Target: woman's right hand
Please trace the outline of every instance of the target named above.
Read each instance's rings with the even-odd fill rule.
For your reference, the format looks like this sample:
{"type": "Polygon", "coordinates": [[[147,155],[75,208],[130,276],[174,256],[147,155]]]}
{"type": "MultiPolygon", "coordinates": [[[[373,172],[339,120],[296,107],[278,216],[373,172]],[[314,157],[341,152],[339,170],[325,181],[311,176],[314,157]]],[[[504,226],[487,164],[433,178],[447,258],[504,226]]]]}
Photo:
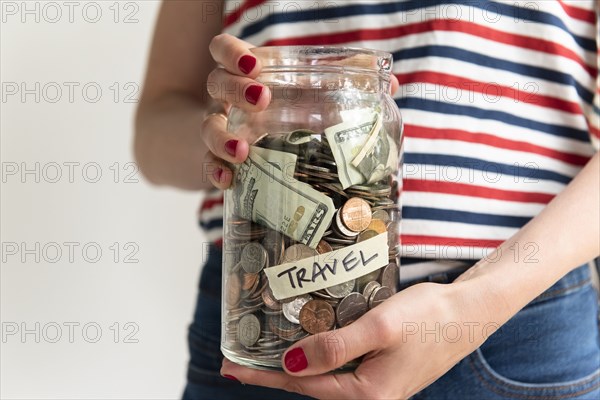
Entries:
{"type": "Polygon", "coordinates": [[[248,50],[253,46],[248,43],[228,34],[220,34],[212,39],[209,48],[213,58],[220,66],[211,71],[207,80],[207,90],[209,94],[216,103],[220,104],[220,112],[209,114],[205,119],[201,128],[202,139],[208,149],[208,153],[205,158],[205,171],[213,171],[208,176],[212,184],[219,189],[225,189],[231,185],[232,172],[225,162],[234,164],[244,162],[248,156],[249,145],[246,140],[227,131],[227,120],[226,116],[232,106],[251,112],[264,110],[269,104],[271,96],[269,88],[254,80],[260,72],[261,68],[260,61],[248,50]]]}

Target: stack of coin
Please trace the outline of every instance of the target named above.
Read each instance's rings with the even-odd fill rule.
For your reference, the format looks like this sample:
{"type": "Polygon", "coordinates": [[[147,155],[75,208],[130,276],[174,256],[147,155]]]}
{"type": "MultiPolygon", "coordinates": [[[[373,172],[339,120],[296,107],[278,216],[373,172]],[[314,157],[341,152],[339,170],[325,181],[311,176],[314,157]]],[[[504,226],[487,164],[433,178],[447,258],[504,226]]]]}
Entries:
{"type": "Polygon", "coordinates": [[[397,203],[398,190],[396,178],[392,176],[370,185],[356,185],[343,190],[338,177],[337,165],[324,135],[302,130],[274,137],[265,136],[256,146],[297,154],[294,178],[311,186],[332,199],[337,210],[333,219],[315,249],[294,241],[280,232],[235,216],[226,219],[224,245],[224,293],[223,350],[248,364],[280,370],[282,354],[291,344],[307,336],[346,326],[394,294],[399,280],[397,244],[400,215],[397,203]],[[388,234],[389,264],[362,277],[304,295],[279,301],[274,297],[263,269],[326,253],[370,239],[382,233],[388,234]]]}

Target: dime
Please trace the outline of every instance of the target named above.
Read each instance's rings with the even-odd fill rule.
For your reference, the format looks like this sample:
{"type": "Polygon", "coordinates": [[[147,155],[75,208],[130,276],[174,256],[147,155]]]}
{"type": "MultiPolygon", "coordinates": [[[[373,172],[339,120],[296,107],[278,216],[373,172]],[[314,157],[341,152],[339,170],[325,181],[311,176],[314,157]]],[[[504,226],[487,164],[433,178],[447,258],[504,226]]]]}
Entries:
{"type": "Polygon", "coordinates": [[[237,273],[234,273],[229,275],[226,286],[226,301],[228,306],[234,306],[238,303],[240,299],[241,289],[241,284],[240,279],[237,273]]]}
{"type": "Polygon", "coordinates": [[[327,253],[333,251],[332,247],[324,240],[321,240],[318,244],[316,250],[319,253],[317,254],[322,254],[327,253]]]}
{"type": "Polygon", "coordinates": [[[384,210],[378,210],[374,212],[373,211],[372,218],[375,219],[381,220],[386,224],[391,220],[388,212],[384,210]]]}
{"type": "Polygon", "coordinates": [[[335,314],[333,308],[326,301],[320,300],[311,300],[304,305],[301,310],[299,316],[300,324],[304,330],[311,334],[315,334],[327,331],[333,328],[335,321],[335,314]]]}
{"type": "Polygon", "coordinates": [[[284,252],[285,248],[284,243],[284,236],[280,232],[273,230],[269,230],[263,239],[262,244],[267,252],[268,256],[269,264],[268,266],[273,266],[278,265],[283,257],[284,252]]]}
{"type": "Polygon", "coordinates": [[[382,303],[385,300],[393,295],[392,290],[388,287],[382,286],[375,289],[369,298],[368,302],[368,306],[370,309],[375,307],[382,303]]]}
{"type": "Polygon", "coordinates": [[[291,262],[298,261],[303,259],[317,256],[319,254],[316,250],[309,247],[303,244],[295,244],[285,249],[284,255],[281,263],[286,263],[291,262]]]}
{"type": "Polygon", "coordinates": [[[386,223],[382,220],[376,219],[372,219],[370,223],[367,228],[367,230],[372,230],[377,232],[378,233],[382,233],[387,232],[387,228],[386,223]]]}
{"type": "Polygon", "coordinates": [[[354,232],[359,232],[365,230],[370,224],[372,217],[371,209],[368,203],[361,198],[353,197],[348,200],[341,208],[341,221],[348,229],[354,232]]]}
{"type": "Polygon", "coordinates": [[[362,294],[355,292],[350,294],[340,301],[336,311],[336,315],[339,326],[343,327],[348,325],[356,320],[365,313],[367,312],[368,308],[367,300],[365,298],[362,294]]]}
{"type": "Polygon", "coordinates": [[[249,273],[256,274],[262,270],[267,263],[268,256],[267,252],[264,247],[260,244],[256,242],[250,242],[243,248],[241,258],[242,267],[245,271],[249,273]]]}
{"type": "Polygon", "coordinates": [[[289,321],[295,324],[300,324],[299,317],[300,311],[304,305],[308,302],[313,299],[311,295],[302,295],[304,296],[299,296],[295,298],[289,302],[283,303],[282,307],[285,318],[289,321]]]}
{"type": "Polygon", "coordinates": [[[350,294],[353,290],[355,286],[355,279],[333,286],[329,287],[325,289],[326,293],[335,298],[343,298],[350,294]]]}
{"type": "Polygon", "coordinates": [[[381,281],[382,285],[391,289],[394,294],[396,292],[396,288],[399,282],[399,269],[396,263],[390,263],[383,269],[382,274],[381,281]]]}
{"type": "Polygon", "coordinates": [[[376,236],[379,234],[377,231],[368,229],[358,234],[357,241],[357,242],[361,242],[367,240],[376,236]]]}
{"type": "Polygon", "coordinates": [[[240,343],[246,347],[252,346],[256,343],[259,338],[261,333],[260,322],[258,318],[253,314],[249,314],[244,316],[239,320],[238,327],[238,339],[240,343]]]}
{"type": "Polygon", "coordinates": [[[380,285],[378,281],[372,281],[368,283],[365,286],[362,293],[365,298],[368,299],[371,295],[377,288],[381,287],[381,283],[380,285]]]}

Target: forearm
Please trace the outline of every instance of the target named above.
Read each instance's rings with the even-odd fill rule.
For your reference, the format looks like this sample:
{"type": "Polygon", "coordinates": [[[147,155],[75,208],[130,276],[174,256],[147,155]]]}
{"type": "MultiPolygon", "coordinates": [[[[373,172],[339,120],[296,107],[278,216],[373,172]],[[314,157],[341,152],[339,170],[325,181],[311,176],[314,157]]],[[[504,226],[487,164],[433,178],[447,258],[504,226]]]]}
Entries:
{"type": "Polygon", "coordinates": [[[172,93],[154,101],[140,105],[136,119],[135,154],[137,162],[141,171],[147,179],[153,183],[161,185],[168,185],[190,190],[207,189],[211,187],[207,174],[211,173],[210,169],[204,168],[206,155],[208,151],[200,136],[202,121],[208,112],[204,104],[191,96],[180,93],[172,93]]]}
{"type": "Polygon", "coordinates": [[[596,154],[566,188],[550,202],[544,210],[527,224],[516,234],[505,242],[493,253],[479,262],[455,283],[458,293],[474,293],[470,301],[478,304],[485,317],[498,324],[502,324],[533,299],[574,268],[600,255],[600,155],[596,154]]]}

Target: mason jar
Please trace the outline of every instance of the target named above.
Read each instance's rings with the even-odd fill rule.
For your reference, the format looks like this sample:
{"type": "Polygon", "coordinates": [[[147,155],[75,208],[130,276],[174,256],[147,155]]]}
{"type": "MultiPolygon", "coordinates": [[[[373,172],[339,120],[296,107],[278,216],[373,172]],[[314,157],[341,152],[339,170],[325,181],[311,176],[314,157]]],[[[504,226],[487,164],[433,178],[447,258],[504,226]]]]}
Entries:
{"type": "Polygon", "coordinates": [[[229,114],[228,130],[248,141],[251,146],[248,159],[242,164],[232,165],[233,175],[232,185],[225,193],[224,237],[223,246],[222,353],[231,361],[250,367],[280,370],[282,354],[292,344],[308,336],[347,326],[396,292],[399,272],[398,246],[401,209],[398,200],[401,190],[402,119],[397,107],[390,94],[392,58],[389,53],[359,48],[290,46],[253,48],[252,52],[261,61],[263,68],[257,80],[271,89],[271,103],[265,111],[255,113],[233,108],[229,114]]]}

